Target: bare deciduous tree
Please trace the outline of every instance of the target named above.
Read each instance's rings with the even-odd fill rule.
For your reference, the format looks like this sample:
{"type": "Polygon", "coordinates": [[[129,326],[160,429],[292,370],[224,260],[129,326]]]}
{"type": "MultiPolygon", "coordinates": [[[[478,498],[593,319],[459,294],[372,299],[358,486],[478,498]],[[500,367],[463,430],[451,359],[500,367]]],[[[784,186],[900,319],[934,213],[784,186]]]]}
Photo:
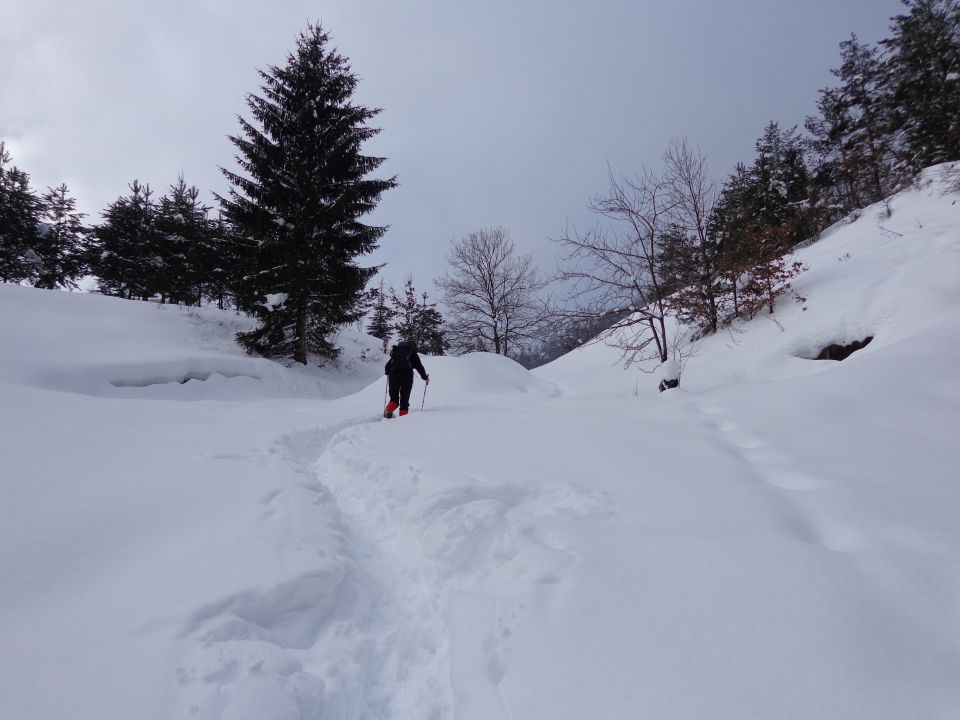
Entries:
{"type": "Polygon", "coordinates": [[[706,158],[682,138],[673,141],[663,156],[663,168],[660,174],[646,167],[632,179],[610,175],[608,192],[590,202],[590,208],[612,222],[606,227],[598,226],[585,236],[567,230],[559,240],[567,251],[560,276],[574,288],[571,299],[578,308],[567,315],[580,321],[601,317],[613,318],[627,310],[631,313],[597,338],[620,349],[626,365],[645,360],[676,361],[681,367],[690,348],[681,353],[682,338],[668,316],[715,331],[718,327],[720,296],[717,246],[708,229],[716,197],[716,188],[707,171],[706,158]]]}
{"type": "Polygon", "coordinates": [[[600,338],[620,349],[626,364],[649,359],[668,360],[671,348],[667,322],[669,288],[665,287],[659,262],[663,240],[676,204],[670,185],[666,179],[645,168],[633,178],[617,178],[610,172],[608,192],[593,199],[588,207],[613,222],[609,228],[598,226],[582,236],[574,229],[568,228],[558,241],[565,248],[564,266],[558,277],[572,289],[569,299],[577,306],[568,315],[580,320],[611,316],[629,309],[632,313],[600,338]]]}
{"type": "Polygon", "coordinates": [[[548,283],[537,274],[531,255],[516,256],[514,244],[505,228],[497,227],[472,232],[460,240],[452,242],[448,259],[449,267],[443,276],[436,280],[436,285],[442,290],[449,320],[449,338],[454,346],[462,350],[482,349],[505,355],[518,350],[523,342],[537,338],[542,330],[547,313],[545,304],[538,299],[537,294],[548,283]]]}

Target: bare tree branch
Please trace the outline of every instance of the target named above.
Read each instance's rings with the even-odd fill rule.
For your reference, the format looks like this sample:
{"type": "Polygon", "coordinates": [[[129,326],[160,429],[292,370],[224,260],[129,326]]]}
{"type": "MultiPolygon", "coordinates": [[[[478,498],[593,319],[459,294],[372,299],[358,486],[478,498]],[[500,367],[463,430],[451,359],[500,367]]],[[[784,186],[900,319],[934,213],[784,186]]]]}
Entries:
{"type": "Polygon", "coordinates": [[[620,349],[626,365],[648,359],[667,360],[670,347],[667,336],[667,303],[659,265],[662,238],[676,205],[668,180],[645,168],[633,178],[618,178],[610,172],[608,193],[593,199],[588,206],[597,213],[613,222],[610,228],[597,227],[582,236],[569,225],[558,242],[566,249],[559,278],[567,283],[576,309],[568,312],[567,316],[583,320],[601,318],[628,310],[632,313],[598,338],[620,349]]]}

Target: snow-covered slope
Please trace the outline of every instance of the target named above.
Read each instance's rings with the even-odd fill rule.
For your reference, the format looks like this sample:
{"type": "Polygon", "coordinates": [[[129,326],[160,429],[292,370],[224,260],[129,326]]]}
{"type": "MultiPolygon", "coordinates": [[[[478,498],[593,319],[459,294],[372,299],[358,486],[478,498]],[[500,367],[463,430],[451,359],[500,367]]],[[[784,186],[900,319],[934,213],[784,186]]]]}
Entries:
{"type": "Polygon", "coordinates": [[[292,371],[274,362],[248,356],[234,343],[235,333],[251,328],[251,320],[229,312],[146,303],[133,303],[97,295],[58,292],[40,293],[24,288],[0,284],[5,345],[0,364],[0,380],[41,388],[112,398],[185,400],[216,399],[230,400],[287,397],[333,398],[358,390],[379,374],[377,341],[357,332],[344,332],[339,342],[346,348],[345,361],[322,372],[302,368],[292,371]]]}
{"type": "Polygon", "coordinates": [[[809,268],[795,284],[805,303],[782,302],[774,322],[763,317],[701,342],[685,369],[681,389],[659,395],[653,376],[620,369],[614,349],[591,345],[530,374],[502,357],[423,358],[433,382],[415,387],[412,415],[383,421],[382,355],[368,338],[350,336],[343,368],[322,370],[289,369],[242,355],[229,340],[242,321],[228,314],[0,286],[0,718],[300,720],[307,718],[483,719],[754,718],[956,718],[960,702],[960,497],[956,434],[960,416],[960,204],[931,184],[895,197],[889,219],[875,207],[800,253],[809,268]],[[875,340],[843,362],[808,360],[821,346],[869,336],[875,340]]]}

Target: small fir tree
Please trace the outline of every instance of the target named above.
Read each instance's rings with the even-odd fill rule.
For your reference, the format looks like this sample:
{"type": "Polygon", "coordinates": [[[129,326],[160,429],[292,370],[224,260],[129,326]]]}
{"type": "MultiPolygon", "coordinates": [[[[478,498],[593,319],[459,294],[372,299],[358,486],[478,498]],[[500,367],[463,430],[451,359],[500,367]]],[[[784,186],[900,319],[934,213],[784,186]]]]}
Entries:
{"type": "Polygon", "coordinates": [[[36,250],[42,262],[42,268],[35,283],[36,287],[50,289],[61,287],[77,287],[76,280],[86,273],[90,253],[87,246],[87,229],[83,224],[84,214],[77,212],[75,199],[68,195],[68,189],[65,183],[56,188],[48,188],[42,199],[43,213],[39,231],[36,250]]]}
{"type": "Polygon", "coordinates": [[[428,303],[428,292],[421,293],[422,301],[417,308],[415,323],[416,329],[416,340],[421,350],[428,355],[443,356],[450,348],[444,328],[444,320],[435,303],[428,303]]]}
{"type": "Polygon", "coordinates": [[[97,278],[100,292],[130,299],[148,299],[157,285],[157,278],[163,267],[163,260],[160,256],[155,221],[156,208],[152,200],[149,185],[142,185],[135,179],[130,185],[130,195],[117,198],[103,213],[103,222],[94,229],[94,249],[92,269],[97,278]]]}
{"type": "Polygon", "coordinates": [[[417,341],[418,328],[417,323],[417,317],[419,310],[417,295],[413,282],[412,276],[408,276],[404,284],[403,296],[398,296],[391,287],[391,296],[392,310],[395,321],[393,328],[399,341],[417,341]]]}
{"type": "Polygon", "coordinates": [[[162,272],[158,274],[158,284],[156,290],[161,296],[161,300],[198,306],[201,300],[204,279],[213,268],[213,227],[208,218],[209,208],[199,200],[199,190],[193,186],[187,186],[182,174],[178,180],[160,200],[156,212],[155,225],[162,263],[162,272]]]}
{"type": "Polygon", "coordinates": [[[729,309],[724,319],[725,323],[739,317],[741,312],[739,286],[741,277],[746,271],[749,264],[751,238],[748,232],[751,222],[749,205],[747,201],[750,185],[747,169],[743,164],[739,164],[733,174],[729,177],[721,190],[718,201],[713,210],[710,222],[710,234],[717,244],[717,256],[718,270],[722,279],[720,294],[730,299],[727,305],[729,309]]]}
{"type": "Polygon", "coordinates": [[[412,276],[407,276],[402,297],[391,289],[392,315],[396,320],[393,328],[399,340],[407,340],[416,342],[421,351],[431,355],[443,355],[449,350],[450,345],[446,338],[443,315],[437,310],[436,304],[428,302],[429,295],[425,292],[418,294],[413,282],[412,276]]]}
{"type": "Polygon", "coordinates": [[[382,341],[384,351],[386,354],[392,335],[392,321],[395,315],[394,311],[387,303],[387,295],[384,282],[381,278],[379,288],[374,288],[371,292],[371,318],[367,328],[368,334],[382,341]]]}

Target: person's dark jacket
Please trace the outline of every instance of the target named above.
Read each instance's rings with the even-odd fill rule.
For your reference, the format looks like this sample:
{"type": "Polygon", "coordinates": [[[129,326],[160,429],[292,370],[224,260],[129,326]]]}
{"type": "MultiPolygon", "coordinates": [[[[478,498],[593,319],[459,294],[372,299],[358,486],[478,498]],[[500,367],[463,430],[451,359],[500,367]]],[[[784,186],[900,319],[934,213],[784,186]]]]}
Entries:
{"type": "Polygon", "coordinates": [[[385,367],[385,374],[400,379],[408,379],[411,383],[415,369],[423,380],[427,382],[428,376],[418,355],[416,343],[409,341],[400,341],[391,352],[391,356],[385,367]]]}

